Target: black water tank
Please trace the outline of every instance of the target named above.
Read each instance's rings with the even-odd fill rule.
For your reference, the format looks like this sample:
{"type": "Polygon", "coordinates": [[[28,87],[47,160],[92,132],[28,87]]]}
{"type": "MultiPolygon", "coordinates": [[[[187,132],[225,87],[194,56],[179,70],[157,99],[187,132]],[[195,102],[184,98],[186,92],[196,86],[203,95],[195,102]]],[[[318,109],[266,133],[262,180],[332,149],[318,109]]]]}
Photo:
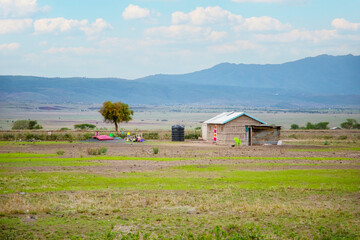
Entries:
{"type": "Polygon", "coordinates": [[[185,127],[180,125],[175,125],[173,126],[172,127],[172,141],[184,141],[184,131],[185,127]]]}

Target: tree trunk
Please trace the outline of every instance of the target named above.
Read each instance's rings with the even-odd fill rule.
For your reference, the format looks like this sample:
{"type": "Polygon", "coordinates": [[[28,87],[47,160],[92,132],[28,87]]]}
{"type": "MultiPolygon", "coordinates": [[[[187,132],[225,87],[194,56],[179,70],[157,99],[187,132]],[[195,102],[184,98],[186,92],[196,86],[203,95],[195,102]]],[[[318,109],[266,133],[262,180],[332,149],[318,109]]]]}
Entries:
{"type": "Polygon", "coordinates": [[[118,130],[118,125],[116,121],[115,123],[115,127],[116,133],[118,130]]]}

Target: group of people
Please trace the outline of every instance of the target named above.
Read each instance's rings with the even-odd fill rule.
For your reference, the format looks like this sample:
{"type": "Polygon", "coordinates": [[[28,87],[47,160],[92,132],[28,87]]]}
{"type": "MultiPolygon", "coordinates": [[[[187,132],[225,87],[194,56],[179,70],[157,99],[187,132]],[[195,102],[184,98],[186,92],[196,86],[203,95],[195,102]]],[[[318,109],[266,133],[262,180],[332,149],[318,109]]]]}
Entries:
{"type": "Polygon", "coordinates": [[[138,136],[139,137],[130,138],[129,140],[132,142],[143,142],[144,140],[142,137],[138,136]]]}
{"type": "MultiPolygon", "coordinates": [[[[145,140],[141,137],[143,136],[130,136],[130,132],[129,131],[127,137],[124,137],[124,140],[131,142],[142,142],[145,140]]],[[[113,133],[110,133],[109,137],[119,139],[123,139],[120,137],[114,137],[113,133]]],[[[99,132],[97,130],[94,137],[98,137],[99,136],[99,132]]]]}

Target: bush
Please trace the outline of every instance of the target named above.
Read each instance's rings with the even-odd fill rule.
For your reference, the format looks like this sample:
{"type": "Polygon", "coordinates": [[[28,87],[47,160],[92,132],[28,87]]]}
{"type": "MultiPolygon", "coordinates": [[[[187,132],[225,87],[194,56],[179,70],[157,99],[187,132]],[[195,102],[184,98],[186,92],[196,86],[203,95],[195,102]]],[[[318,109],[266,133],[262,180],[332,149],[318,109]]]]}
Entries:
{"type": "Polygon", "coordinates": [[[297,139],[299,137],[297,136],[298,135],[293,134],[289,135],[289,138],[292,138],[297,139]]]}
{"type": "Polygon", "coordinates": [[[187,133],[189,134],[185,134],[184,138],[187,139],[199,139],[197,138],[201,137],[201,133],[187,133]]]}
{"type": "Polygon", "coordinates": [[[159,139],[159,134],[156,132],[150,132],[148,133],[144,133],[143,136],[144,139],[159,139]]]}
{"type": "Polygon", "coordinates": [[[86,132],[88,133],[84,133],[82,137],[83,137],[84,140],[91,139],[92,138],[94,134],[90,133],[86,132]]]}
{"type": "Polygon", "coordinates": [[[46,136],[46,140],[51,140],[49,141],[56,140],[60,140],[61,139],[61,135],[60,134],[56,134],[52,133],[49,137],[49,135],[46,136]]]}
{"type": "Polygon", "coordinates": [[[98,148],[89,148],[87,149],[88,155],[106,155],[107,151],[107,148],[105,147],[102,147],[98,148]]]}
{"type": "Polygon", "coordinates": [[[321,138],[326,139],[332,139],[333,137],[334,136],[325,135],[321,138]]]}
{"type": "Polygon", "coordinates": [[[127,137],[127,133],[121,133],[119,132],[115,134],[117,138],[118,137],[123,139],[127,137]]]}
{"type": "Polygon", "coordinates": [[[59,156],[64,154],[66,152],[62,150],[58,150],[56,153],[58,156],[59,154],[59,156]]]}
{"type": "Polygon", "coordinates": [[[28,130],[35,129],[42,129],[42,126],[38,124],[36,120],[16,120],[13,124],[12,130],[19,130],[30,129],[28,130]]]}
{"type": "Polygon", "coordinates": [[[292,124],[290,128],[291,129],[293,130],[301,128],[298,126],[300,125],[294,124],[292,124]]]}
{"type": "Polygon", "coordinates": [[[329,142],[328,141],[324,141],[324,145],[329,145],[329,142]]]}
{"type": "Polygon", "coordinates": [[[96,128],[96,125],[85,123],[83,124],[78,124],[74,125],[75,130],[76,129],[87,130],[91,130],[96,128]]]}
{"type": "Polygon", "coordinates": [[[26,133],[25,138],[27,140],[31,140],[35,139],[36,136],[34,134],[30,133],[26,133]]]}
{"type": "Polygon", "coordinates": [[[60,129],[62,131],[67,131],[72,129],[70,129],[65,127],[60,129]]]}
{"type": "MultiPolygon", "coordinates": [[[[330,123],[328,122],[324,122],[314,123],[314,124],[310,122],[307,122],[306,126],[302,127],[299,128],[302,129],[312,130],[329,129],[327,125],[330,123]]],[[[294,124],[292,124],[291,127],[291,129],[300,129],[298,128],[295,127],[300,127],[298,125],[294,124]]]]}
{"type": "Polygon", "coordinates": [[[101,147],[100,150],[100,154],[102,155],[106,155],[107,151],[107,148],[105,147],[101,147]]]}
{"type": "Polygon", "coordinates": [[[15,140],[15,135],[13,134],[4,133],[2,136],[2,140],[9,141],[15,140]]]}
{"type": "Polygon", "coordinates": [[[74,141],[73,140],[73,135],[69,133],[66,133],[64,136],[64,140],[66,140],[70,142],[74,141]]]}
{"type": "Polygon", "coordinates": [[[14,130],[29,129],[29,121],[27,120],[18,120],[14,122],[13,125],[12,129],[14,130]]]}
{"type": "Polygon", "coordinates": [[[156,154],[158,154],[159,150],[160,149],[156,147],[156,149],[154,146],[153,151],[153,153],[156,154]]]}
{"type": "Polygon", "coordinates": [[[338,137],[338,140],[346,140],[347,138],[347,136],[343,135],[342,135],[338,137]]]}

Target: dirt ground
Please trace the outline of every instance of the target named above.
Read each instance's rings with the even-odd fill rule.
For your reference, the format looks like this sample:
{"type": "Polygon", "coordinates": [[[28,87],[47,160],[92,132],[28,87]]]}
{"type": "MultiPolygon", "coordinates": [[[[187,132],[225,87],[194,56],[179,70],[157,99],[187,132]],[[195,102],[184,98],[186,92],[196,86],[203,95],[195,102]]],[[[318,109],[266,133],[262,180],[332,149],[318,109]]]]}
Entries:
{"type": "MultiPolygon", "coordinates": [[[[89,157],[87,150],[91,148],[106,147],[108,150],[106,156],[126,156],[131,157],[152,158],[156,157],[165,158],[184,158],[190,160],[168,161],[136,160],[92,160],[91,163],[99,163],[95,166],[68,166],[64,167],[56,166],[47,166],[31,167],[31,170],[42,171],[83,171],[91,173],[108,174],[145,171],[150,171],[170,167],[188,165],[219,165],[217,164],[235,165],[237,169],[257,171],[270,170],[301,169],[360,169],[360,155],[359,151],[349,151],[342,148],[331,147],[286,145],[278,146],[244,146],[236,148],[224,145],[220,145],[199,141],[171,142],[159,142],[132,143],[86,142],[79,143],[59,144],[42,145],[34,144],[0,146],[0,153],[18,152],[29,153],[41,153],[54,154],[60,150],[66,151],[62,158],[72,158],[89,157]],[[314,157],[321,158],[351,158],[356,160],[317,160],[305,159],[314,157]],[[331,151],[290,151],[293,149],[322,149],[331,148],[331,151]],[[260,159],[262,157],[271,157],[280,158],[274,160],[260,159]],[[153,152],[154,147],[159,148],[159,153],[155,155],[153,152]],[[244,159],[229,159],[229,157],[244,157],[244,159]]],[[[15,171],[29,170],[29,167],[17,167],[15,171]]]]}

